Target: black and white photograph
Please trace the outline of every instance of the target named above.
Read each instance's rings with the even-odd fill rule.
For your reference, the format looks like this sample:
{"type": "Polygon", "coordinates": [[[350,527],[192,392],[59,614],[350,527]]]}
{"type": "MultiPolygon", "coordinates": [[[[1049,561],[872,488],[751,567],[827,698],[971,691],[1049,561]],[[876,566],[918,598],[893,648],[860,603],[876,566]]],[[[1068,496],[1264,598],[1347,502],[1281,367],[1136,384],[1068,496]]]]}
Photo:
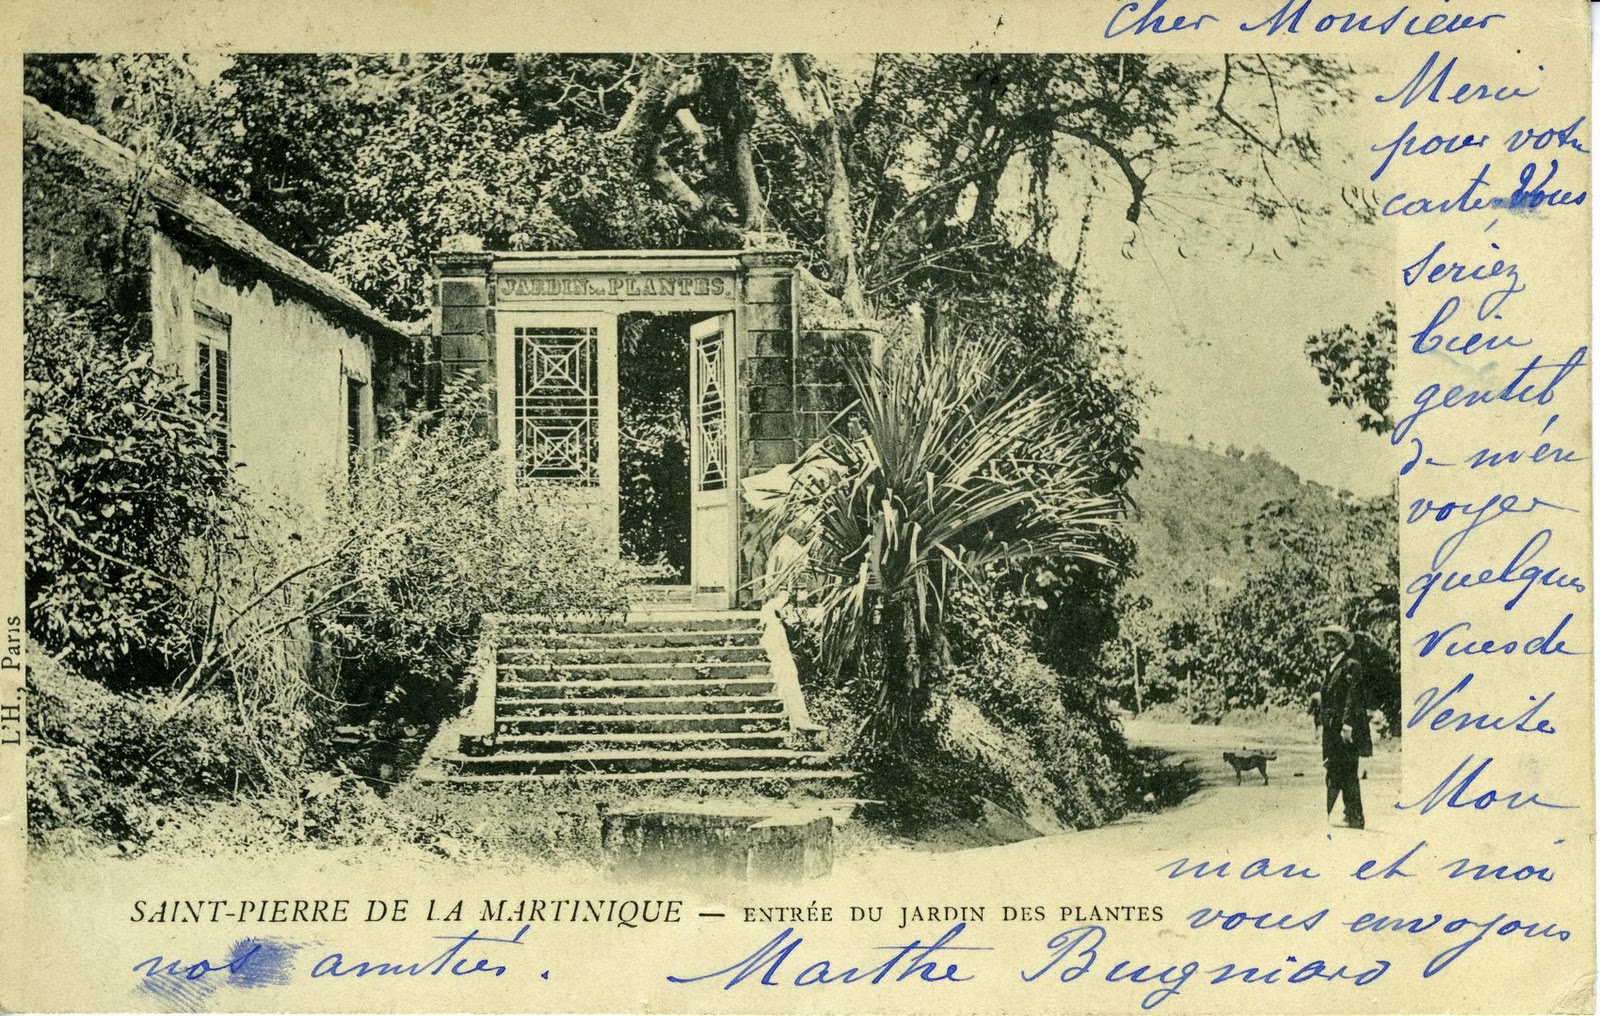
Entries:
{"type": "Polygon", "coordinates": [[[1183,814],[1319,827],[1322,779],[1344,825],[1361,826],[1361,771],[1391,772],[1399,734],[1397,521],[1386,443],[1395,310],[1372,264],[1387,253],[1371,202],[1324,116],[1352,98],[1363,69],[1331,59],[1248,55],[1186,60],[1135,56],[350,54],[201,57],[30,56],[25,127],[29,631],[42,652],[32,668],[31,833],[43,851],[96,853],[354,844],[466,857],[518,848],[535,860],[617,862],[657,834],[646,814],[706,814],[705,865],[745,863],[729,823],[835,813],[861,827],[838,845],[826,829],[791,862],[825,869],[835,848],[906,842],[932,850],[1093,828],[1207,795],[1183,814]]]}
{"type": "MultiPolygon", "coordinates": [[[[1194,1012],[1351,1008],[1390,965],[1359,919],[1315,940],[1314,867],[1325,891],[1362,857],[1404,878],[1457,858],[1416,815],[1480,811],[1509,799],[1493,770],[1401,776],[1411,738],[1579,722],[1533,684],[1484,698],[1508,631],[1423,619],[1447,606],[1494,518],[1589,509],[1496,472],[1497,500],[1402,496],[1402,484],[1467,458],[1423,429],[1446,416],[1398,383],[1401,356],[1439,346],[1509,370],[1527,342],[1483,336],[1523,308],[1516,266],[1472,274],[1489,252],[1404,243],[1397,224],[1461,190],[1455,176],[1399,193],[1401,173],[1476,171],[1473,136],[1427,119],[1471,74],[1445,51],[1284,50],[1293,19],[1189,52],[1163,32],[1249,29],[1159,3],[1106,6],[1096,47],[1029,51],[28,51],[21,61],[21,614],[5,622],[25,642],[26,879],[41,899],[104,900],[131,952],[108,992],[130,1010],[205,1011],[278,1007],[258,986],[467,969],[559,983],[550,941],[581,924],[562,952],[607,950],[597,935],[679,921],[655,986],[592,1009],[978,1011],[972,997],[764,1002],[749,984],[824,982],[873,948],[924,949],[917,977],[980,964],[1065,985],[1099,960],[1151,964],[1103,1004],[1194,1012]],[[1213,919],[1289,975],[1317,955],[1324,1002],[1158,965],[1154,934],[1229,948],[1213,919]],[[355,922],[407,922],[383,955],[340,945],[338,894],[355,922]],[[990,927],[1034,920],[1032,954],[980,958],[990,927]],[[1401,530],[1425,530],[1434,570],[1402,575],[1401,530]],[[867,936],[822,953],[823,930],[849,912],[867,936]],[[1303,895],[1277,899],[1230,884],[1253,873],[1303,895]],[[733,944],[696,953],[696,922],[733,944]]],[[[1586,407],[1540,401],[1547,434],[1587,453],[1586,407]]],[[[378,995],[295,995],[295,1007],[435,1009],[378,995]]],[[[1583,612],[1539,629],[1545,650],[1589,640],[1583,612]]],[[[1554,569],[1527,578],[1530,597],[1555,597],[1554,569]]],[[[503,993],[478,1007],[556,1005],[503,993]]]]}

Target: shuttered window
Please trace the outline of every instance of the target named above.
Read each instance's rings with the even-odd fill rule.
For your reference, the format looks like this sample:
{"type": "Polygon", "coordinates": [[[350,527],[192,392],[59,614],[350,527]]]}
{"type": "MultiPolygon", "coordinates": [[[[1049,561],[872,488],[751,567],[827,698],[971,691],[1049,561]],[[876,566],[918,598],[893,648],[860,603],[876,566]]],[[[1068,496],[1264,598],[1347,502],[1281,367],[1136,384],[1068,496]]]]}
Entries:
{"type": "Polygon", "coordinates": [[[367,384],[359,379],[346,376],[347,443],[350,468],[353,472],[359,463],[363,445],[363,425],[367,384]]]}
{"type": "Polygon", "coordinates": [[[219,454],[226,455],[229,446],[231,421],[230,320],[227,315],[197,306],[194,313],[196,328],[197,391],[201,411],[210,418],[212,429],[216,437],[219,454]]]}

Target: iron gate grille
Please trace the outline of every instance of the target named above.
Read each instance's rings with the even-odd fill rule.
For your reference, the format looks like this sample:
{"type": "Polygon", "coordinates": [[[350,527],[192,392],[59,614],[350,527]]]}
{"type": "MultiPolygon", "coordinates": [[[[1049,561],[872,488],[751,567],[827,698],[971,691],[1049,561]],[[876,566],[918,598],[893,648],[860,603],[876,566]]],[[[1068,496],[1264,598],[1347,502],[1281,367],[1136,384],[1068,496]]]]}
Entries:
{"type": "Polygon", "coordinates": [[[516,327],[514,331],[516,358],[516,393],[514,411],[519,479],[550,480],[580,486],[599,485],[599,399],[597,369],[597,330],[592,327],[516,327]]]}
{"type": "Polygon", "coordinates": [[[698,478],[699,489],[703,491],[724,490],[727,484],[727,448],[726,407],[723,376],[725,343],[721,333],[696,342],[698,389],[696,393],[695,438],[698,444],[700,474],[698,478]]]}

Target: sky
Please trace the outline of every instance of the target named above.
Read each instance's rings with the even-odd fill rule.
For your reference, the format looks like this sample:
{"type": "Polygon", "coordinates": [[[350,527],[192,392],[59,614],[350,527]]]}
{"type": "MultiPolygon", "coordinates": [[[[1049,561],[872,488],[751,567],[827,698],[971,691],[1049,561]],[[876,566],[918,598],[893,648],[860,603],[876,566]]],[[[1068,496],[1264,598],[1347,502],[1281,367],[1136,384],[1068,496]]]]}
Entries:
{"type": "Polygon", "coordinates": [[[1332,407],[1303,348],[1308,335],[1345,324],[1364,325],[1392,295],[1389,248],[1356,242],[1331,263],[1275,262],[1223,252],[1209,258],[1180,256],[1173,240],[1147,230],[1124,249],[1125,229],[1092,227],[1085,255],[1086,272],[1130,350],[1133,369],[1157,389],[1144,412],[1144,434],[1173,443],[1193,439],[1202,446],[1263,450],[1307,479],[1366,496],[1387,491],[1399,465],[1384,436],[1359,431],[1349,410],[1332,407]]]}
{"type": "MultiPolygon", "coordinates": [[[[1286,230],[1242,210],[1243,195],[1219,186],[1200,139],[1169,160],[1206,176],[1153,175],[1139,226],[1126,222],[1128,195],[1115,179],[1099,174],[1096,188],[1065,183],[1057,203],[1090,211],[1083,272],[1128,345],[1133,369],[1157,389],[1144,412],[1144,435],[1166,440],[1264,451],[1308,480],[1367,496],[1389,491],[1401,460],[1383,435],[1359,432],[1352,412],[1331,406],[1304,349],[1307,336],[1344,325],[1365,326],[1395,293],[1395,237],[1389,226],[1363,225],[1332,195],[1367,182],[1372,169],[1370,103],[1329,102],[1327,93],[1302,93],[1301,123],[1314,118],[1322,155],[1316,170],[1277,164],[1276,177],[1288,190],[1330,202],[1334,213],[1306,223],[1293,246],[1285,241],[1286,230]]],[[[1069,260],[1077,231],[1056,229],[1056,255],[1069,260]]],[[[1351,87],[1358,93],[1369,86],[1370,68],[1352,69],[1351,87]]]]}

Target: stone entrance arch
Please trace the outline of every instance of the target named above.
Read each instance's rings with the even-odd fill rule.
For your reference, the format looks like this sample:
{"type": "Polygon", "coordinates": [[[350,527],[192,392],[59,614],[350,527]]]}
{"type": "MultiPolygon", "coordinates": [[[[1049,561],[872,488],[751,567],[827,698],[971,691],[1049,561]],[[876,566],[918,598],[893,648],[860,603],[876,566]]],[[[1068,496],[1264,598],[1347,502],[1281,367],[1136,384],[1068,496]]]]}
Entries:
{"type": "Polygon", "coordinates": [[[591,519],[611,546],[619,547],[618,318],[636,312],[697,315],[688,335],[691,529],[688,586],[665,596],[660,604],[716,610],[754,605],[754,556],[743,551],[749,509],[740,496],[739,480],[796,458],[803,436],[795,409],[796,367],[795,253],[786,250],[730,251],[485,252],[468,241],[435,256],[435,307],[431,350],[433,386],[465,373],[496,393],[483,424],[505,462],[508,482],[544,485],[591,519]]]}

